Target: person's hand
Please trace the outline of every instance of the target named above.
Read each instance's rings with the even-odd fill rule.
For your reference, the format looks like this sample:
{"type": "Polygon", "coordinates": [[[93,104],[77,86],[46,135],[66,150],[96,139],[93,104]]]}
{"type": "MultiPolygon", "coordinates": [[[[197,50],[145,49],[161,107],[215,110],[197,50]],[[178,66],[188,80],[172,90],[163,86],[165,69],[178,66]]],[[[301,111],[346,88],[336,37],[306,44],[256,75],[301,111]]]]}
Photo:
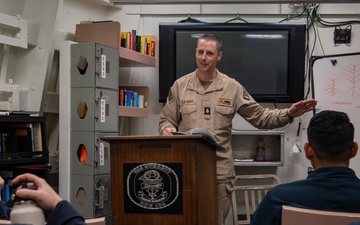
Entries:
{"type": "Polygon", "coordinates": [[[314,99],[310,99],[308,100],[304,100],[297,102],[293,104],[292,105],[288,110],[288,112],[287,112],[289,117],[297,117],[302,115],[305,113],[313,110],[317,104],[317,101],[314,99]]]}
{"type": "Polygon", "coordinates": [[[13,179],[12,183],[16,185],[22,184],[23,182],[28,183],[28,187],[35,186],[36,190],[32,189],[20,188],[16,190],[16,196],[23,198],[31,199],[35,201],[44,211],[50,214],[54,210],[57,205],[62,199],[45,180],[35,175],[27,173],[20,175],[13,179]]]}
{"type": "Polygon", "coordinates": [[[1,191],[3,187],[5,182],[4,181],[2,177],[0,175],[0,191],[1,191]]]}
{"type": "MultiPolygon", "coordinates": [[[[4,181],[2,177],[0,175],[0,191],[1,191],[3,187],[5,182],[4,181]]],[[[2,200],[1,195],[0,196],[0,200],[2,200]]]]}
{"type": "Polygon", "coordinates": [[[166,135],[169,136],[170,135],[174,135],[170,132],[176,132],[177,131],[176,128],[171,128],[173,127],[169,128],[165,128],[163,131],[162,135],[166,135]]]}

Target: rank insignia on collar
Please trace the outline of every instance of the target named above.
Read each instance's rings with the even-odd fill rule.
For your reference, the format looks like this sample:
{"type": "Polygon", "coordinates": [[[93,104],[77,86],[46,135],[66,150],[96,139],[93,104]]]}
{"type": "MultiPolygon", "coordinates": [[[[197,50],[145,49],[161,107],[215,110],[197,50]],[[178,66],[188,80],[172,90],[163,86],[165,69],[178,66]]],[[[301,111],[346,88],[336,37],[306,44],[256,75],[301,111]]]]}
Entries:
{"type": "Polygon", "coordinates": [[[223,98],[219,98],[218,105],[227,106],[231,106],[232,105],[231,100],[232,99],[223,98]]]}

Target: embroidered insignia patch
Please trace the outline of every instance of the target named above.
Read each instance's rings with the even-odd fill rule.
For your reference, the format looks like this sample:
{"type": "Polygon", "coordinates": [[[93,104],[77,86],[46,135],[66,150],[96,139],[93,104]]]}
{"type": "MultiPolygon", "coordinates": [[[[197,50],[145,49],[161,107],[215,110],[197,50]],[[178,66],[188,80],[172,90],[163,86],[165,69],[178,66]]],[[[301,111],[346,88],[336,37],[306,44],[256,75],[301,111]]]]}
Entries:
{"type": "Polygon", "coordinates": [[[204,115],[210,115],[211,113],[210,107],[204,107],[204,115]]]}
{"type": "Polygon", "coordinates": [[[232,99],[223,98],[219,98],[218,105],[227,106],[231,106],[232,105],[231,100],[232,99]]]}
{"type": "Polygon", "coordinates": [[[246,100],[250,100],[250,96],[248,92],[247,93],[246,89],[244,89],[243,96],[244,99],[246,100]]]}
{"type": "Polygon", "coordinates": [[[172,93],[171,88],[168,93],[168,101],[171,102],[174,98],[173,94],[172,93]]]}

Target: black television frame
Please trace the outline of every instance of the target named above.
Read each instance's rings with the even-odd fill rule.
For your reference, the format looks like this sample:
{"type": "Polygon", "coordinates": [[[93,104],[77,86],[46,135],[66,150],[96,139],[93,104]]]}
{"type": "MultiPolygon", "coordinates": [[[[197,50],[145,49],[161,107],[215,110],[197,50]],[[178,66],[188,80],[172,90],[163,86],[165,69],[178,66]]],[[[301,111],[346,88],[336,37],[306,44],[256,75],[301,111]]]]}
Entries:
{"type": "MultiPolygon", "coordinates": [[[[287,75],[288,87],[287,86],[288,93],[284,95],[255,95],[250,92],[252,96],[257,102],[290,103],[296,102],[304,99],[305,67],[306,30],[306,24],[286,24],[264,23],[160,23],[159,26],[159,102],[165,102],[170,88],[176,79],[176,48],[176,31],[196,31],[210,33],[213,31],[234,31],[238,30],[245,31],[285,31],[289,32],[288,49],[288,71],[287,75]]],[[[193,52],[188,54],[195,54],[195,48],[193,52]]]]}

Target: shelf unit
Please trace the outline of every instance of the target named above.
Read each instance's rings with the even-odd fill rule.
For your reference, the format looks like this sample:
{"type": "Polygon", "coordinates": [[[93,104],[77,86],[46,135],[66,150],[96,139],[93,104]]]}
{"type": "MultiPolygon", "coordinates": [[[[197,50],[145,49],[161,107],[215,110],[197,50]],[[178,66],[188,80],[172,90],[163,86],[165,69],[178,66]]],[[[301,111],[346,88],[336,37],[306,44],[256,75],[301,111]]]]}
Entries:
{"type": "Polygon", "coordinates": [[[156,58],[152,56],[146,55],[126,48],[120,47],[119,48],[119,67],[133,67],[150,66],[155,67],[156,65],[156,58]]]}
{"type": "Polygon", "coordinates": [[[48,161],[48,151],[46,143],[45,124],[45,118],[41,117],[34,117],[26,115],[10,115],[6,116],[0,116],[1,149],[0,158],[1,156],[0,167],[7,166],[16,168],[17,165],[24,165],[41,163],[45,166],[48,161]],[[41,141],[36,145],[42,147],[34,147],[34,142],[36,142],[41,141]]]}
{"type": "Polygon", "coordinates": [[[51,165],[49,165],[48,152],[45,125],[45,118],[43,117],[32,116],[25,114],[23,115],[10,115],[0,116],[0,174],[5,181],[4,187],[2,191],[2,196],[4,201],[8,201],[10,197],[11,191],[15,187],[11,185],[11,180],[18,175],[29,172],[48,180],[48,173],[51,169],[51,165]]]}
{"type": "MultiPolygon", "coordinates": [[[[126,48],[120,47],[120,23],[111,21],[109,22],[100,22],[94,23],[76,24],[76,41],[79,43],[91,42],[106,45],[114,48],[119,49],[119,67],[143,67],[145,66],[156,67],[157,63],[158,47],[158,40],[156,36],[151,36],[156,43],[156,51],[155,57],[140,53],[126,48]]],[[[149,104],[147,108],[139,108],[120,106],[118,108],[118,116],[135,117],[149,117],[149,113],[150,109],[149,104]]],[[[145,86],[128,86],[127,88],[130,90],[137,90],[137,92],[145,96],[146,101],[149,103],[149,88],[145,86]]]]}
{"type": "Polygon", "coordinates": [[[119,106],[118,109],[118,114],[119,116],[132,117],[149,117],[150,112],[149,107],[149,100],[148,102],[149,96],[149,88],[146,86],[126,86],[125,89],[133,91],[138,92],[139,95],[143,95],[146,102],[147,102],[147,106],[146,108],[142,108],[125,106],[119,106]]]}
{"type": "Polygon", "coordinates": [[[284,131],[276,131],[249,130],[245,131],[232,131],[232,146],[234,161],[234,166],[284,166],[284,131]],[[251,160],[255,159],[256,151],[257,141],[260,136],[264,138],[266,153],[265,157],[265,161],[260,162],[252,161],[251,160]]]}
{"type": "MultiPolygon", "coordinates": [[[[119,67],[129,67],[146,66],[150,66],[155,67],[157,62],[156,59],[157,59],[156,55],[155,57],[140,53],[126,48],[120,47],[120,22],[100,22],[94,23],[76,24],[76,42],[81,43],[89,42],[101,44],[118,49],[119,49],[119,67]]],[[[151,36],[153,40],[155,40],[158,46],[158,41],[156,36],[151,36]]]]}

